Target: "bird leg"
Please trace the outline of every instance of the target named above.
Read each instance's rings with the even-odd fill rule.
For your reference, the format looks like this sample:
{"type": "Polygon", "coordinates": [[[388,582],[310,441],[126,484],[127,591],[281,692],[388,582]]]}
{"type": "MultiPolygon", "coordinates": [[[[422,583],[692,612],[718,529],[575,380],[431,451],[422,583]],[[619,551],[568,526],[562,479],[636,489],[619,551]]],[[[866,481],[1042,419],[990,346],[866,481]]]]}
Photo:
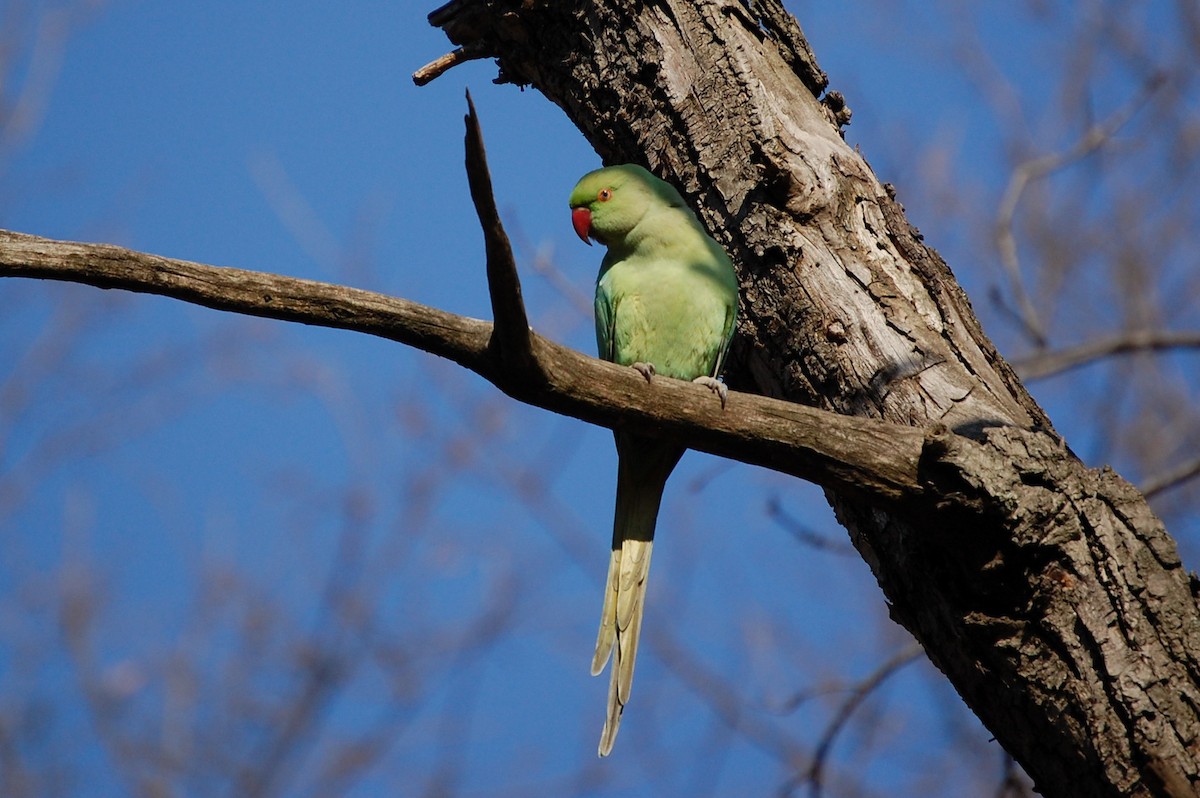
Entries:
{"type": "Polygon", "coordinates": [[[692,381],[707,388],[715,394],[716,394],[720,401],[723,410],[726,406],[728,390],[724,383],[710,376],[701,376],[696,378],[692,381]]]}
{"type": "Polygon", "coordinates": [[[652,363],[638,361],[632,364],[631,367],[639,372],[649,384],[651,381],[656,372],[656,369],[652,363]]]}

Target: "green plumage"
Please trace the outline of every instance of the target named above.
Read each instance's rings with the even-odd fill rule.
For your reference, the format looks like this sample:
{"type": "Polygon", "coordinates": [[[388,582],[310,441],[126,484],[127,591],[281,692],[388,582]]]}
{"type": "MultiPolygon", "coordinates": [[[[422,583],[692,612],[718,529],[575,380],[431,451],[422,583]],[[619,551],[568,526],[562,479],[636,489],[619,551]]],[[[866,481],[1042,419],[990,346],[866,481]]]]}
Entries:
{"type": "MultiPolygon", "coordinates": [[[[574,225],[581,236],[594,238],[608,248],[597,278],[595,304],[597,342],[601,358],[651,374],[701,382],[724,398],[724,386],[716,382],[733,333],[737,309],[737,286],[733,266],[725,252],[704,230],[675,188],[636,165],[621,165],[593,171],[581,179],[570,196],[574,225]]],[[[613,661],[607,717],[600,744],[602,757],[610,752],[629,693],[643,613],[646,583],[657,515],[665,482],[684,451],[682,447],[620,431],[615,434],[619,460],[612,554],[592,672],[600,673],[611,654],[613,661]]]]}

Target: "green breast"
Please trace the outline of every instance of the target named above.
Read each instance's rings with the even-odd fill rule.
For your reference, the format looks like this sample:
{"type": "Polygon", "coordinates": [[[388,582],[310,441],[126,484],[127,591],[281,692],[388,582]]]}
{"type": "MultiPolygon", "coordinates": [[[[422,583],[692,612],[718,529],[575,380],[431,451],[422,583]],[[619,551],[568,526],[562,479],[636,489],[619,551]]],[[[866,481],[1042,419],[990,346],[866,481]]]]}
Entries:
{"type": "Polygon", "coordinates": [[[626,365],[641,361],[653,364],[657,373],[680,379],[689,379],[712,374],[732,332],[736,306],[736,285],[730,265],[707,258],[688,261],[639,259],[634,257],[615,264],[602,273],[597,283],[597,334],[601,355],[611,354],[613,362],[626,365]]]}

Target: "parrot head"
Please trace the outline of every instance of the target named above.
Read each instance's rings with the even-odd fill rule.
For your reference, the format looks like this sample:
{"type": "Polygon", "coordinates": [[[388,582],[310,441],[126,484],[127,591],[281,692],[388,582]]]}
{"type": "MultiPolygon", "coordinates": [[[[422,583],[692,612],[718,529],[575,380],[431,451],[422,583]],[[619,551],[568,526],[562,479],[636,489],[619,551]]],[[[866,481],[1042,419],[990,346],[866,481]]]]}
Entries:
{"type": "Polygon", "coordinates": [[[599,169],[588,173],[581,178],[570,195],[569,204],[572,210],[572,224],[579,237],[590,245],[591,238],[609,246],[620,243],[652,207],[664,205],[684,207],[683,199],[671,185],[659,179],[642,167],[634,164],[625,164],[599,169]]]}

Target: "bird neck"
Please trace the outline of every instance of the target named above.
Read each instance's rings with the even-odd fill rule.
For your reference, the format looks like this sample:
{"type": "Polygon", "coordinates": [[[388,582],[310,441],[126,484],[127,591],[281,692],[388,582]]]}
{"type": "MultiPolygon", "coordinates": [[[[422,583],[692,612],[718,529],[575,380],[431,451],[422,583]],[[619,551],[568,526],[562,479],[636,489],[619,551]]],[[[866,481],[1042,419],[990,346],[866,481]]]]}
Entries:
{"type": "Polygon", "coordinates": [[[620,241],[614,241],[608,245],[610,255],[615,260],[622,260],[632,257],[643,256],[659,258],[670,255],[675,250],[692,247],[698,241],[702,241],[705,234],[694,217],[687,209],[667,206],[647,212],[620,241]]]}

